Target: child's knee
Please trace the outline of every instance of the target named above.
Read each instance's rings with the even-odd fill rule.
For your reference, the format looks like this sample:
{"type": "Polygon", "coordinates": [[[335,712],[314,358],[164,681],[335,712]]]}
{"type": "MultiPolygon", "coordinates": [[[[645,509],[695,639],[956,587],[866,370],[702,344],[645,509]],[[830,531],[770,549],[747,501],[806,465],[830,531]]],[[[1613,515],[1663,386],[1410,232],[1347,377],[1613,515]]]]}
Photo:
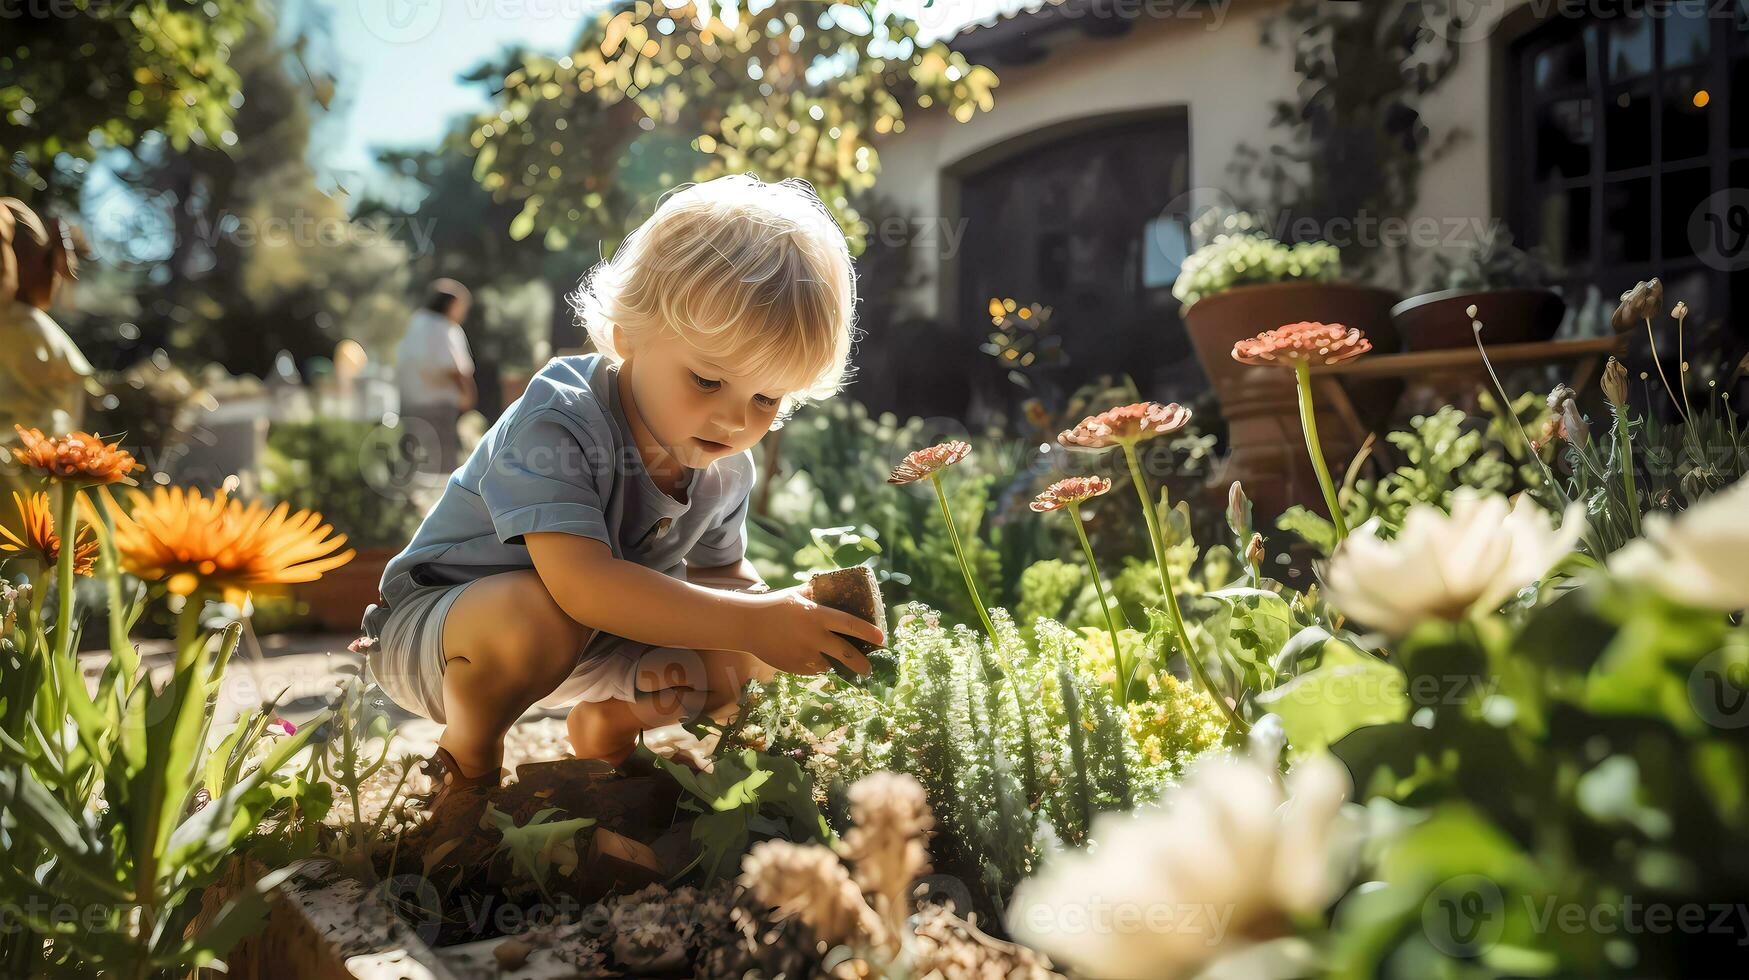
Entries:
{"type": "Polygon", "coordinates": [[[554,690],[573,673],[579,653],[589,638],[590,630],[566,618],[560,622],[549,617],[531,616],[507,616],[490,646],[489,669],[501,680],[511,686],[539,697],[554,690]]]}

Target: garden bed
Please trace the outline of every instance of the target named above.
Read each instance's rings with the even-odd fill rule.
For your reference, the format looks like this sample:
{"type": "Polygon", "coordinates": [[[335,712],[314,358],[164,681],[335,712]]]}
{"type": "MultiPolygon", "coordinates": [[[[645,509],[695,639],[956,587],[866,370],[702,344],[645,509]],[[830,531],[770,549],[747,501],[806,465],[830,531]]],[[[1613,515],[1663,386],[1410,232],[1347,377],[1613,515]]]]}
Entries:
{"type": "MultiPolygon", "coordinates": [[[[466,798],[381,845],[370,871],[361,877],[330,858],[296,862],[273,889],[266,929],[240,943],[228,958],[231,978],[262,978],[466,980],[475,977],[722,977],[757,969],[764,975],[833,976],[817,972],[821,949],[800,921],[778,922],[732,878],[671,889],[661,882],[680,876],[691,866],[693,820],[675,820],[681,786],[645,759],[628,772],[609,772],[599,763],[569,759],[523,764],[505,787],[466,798]],[[503,827],[567,827],[549,839],[559,847],[530,846],[519,858],[499,845],[505,837],[488,829],[500,820],[503,827]],[[531,863],[544,857],[554,864],[539,870],[531,863]],[[571,827],[585,813],[588,827],[571,827]]],[[[946,966],[944,975],[970,977],[987,965],[1001,965],[1000,977],[1057,978],[1045,958],[985,933],[947,908],[924,903],[911,926],[917,956],[954,958],[964,969],[946,966]]],[[[262,864],[239,858],[204,899],[201,923],[268,873],[262,864]]]]}
{"type": "MultiPolygon", "coordinates": [[[[450,980],[457,977],[414,928],[401,918],[385,899],[385,892],[345,873],[333,859],[315,858],[298,862],[272,893],[266,925],[260,932],[241,941],[227,957],[226,971],[199,970],[202,980],[276,980],[287,976],[306,980],[450,980]]],[[[225,877],[207,893],[197,925],[215,915],[225,902],[247,889],[269,872],[252,858],[235,858],[225,877]]]]}

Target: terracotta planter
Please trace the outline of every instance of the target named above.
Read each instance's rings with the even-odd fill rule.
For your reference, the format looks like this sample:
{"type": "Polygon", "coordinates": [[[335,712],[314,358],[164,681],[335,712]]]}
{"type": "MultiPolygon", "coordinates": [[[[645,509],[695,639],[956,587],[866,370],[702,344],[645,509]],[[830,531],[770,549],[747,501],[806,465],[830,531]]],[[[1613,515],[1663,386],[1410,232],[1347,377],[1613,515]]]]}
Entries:
{"type": "Polygon", "coordinates": [[[377,601],[379,585],[386,565],[398,553],[399,548],[361,548],[350,562],[327,573],[318,581],[295,586],[295,596],[309,605],[310,614],[327,630],[344,633],[358,631],[366,606],[377,601]]]}
{"type": "Polygon", "coordinates": [[[1451,349],[1470,346],[1475,342],[1467,307],[1476,306],[1478,318],[1485,324],[1484,339],[1489,345],[1549,341],[1559,328],[1567,307],[1560,294],[1548,289],[1509,289],[1489,291],[1446,290],[1416,296],[1399,303],[1391,310],[1391,318],[1407,350],[1451,349]]]}
{"type": "MultiPolygon", "coordinates": [[[[1231,358],[1234,343],[1288,323],[1307,321],[1338,323],[1363,330],[1378,353],[1395,353],[1401,346],[1389,314],[1398,296],[1381,288],[1345,283],[1289,282],[1241,287],[1204,298],[1184,312],[1184,322],[1200,362],[1220,402],[1229,429],[1229,457],[1213,479],[1222,490],[1231,480],[1241,480],[1267,520],[1294,503],[1304,503],[1322,512],[1321,497],[1300,428],[1293,372],[1281,368],[1244,365],[1231,358]]],[[[1316,398],[1321,437],[1331,472],[1341,474],[1360,446],[1355,426],[1374,427],[1386,421],[1401,391],[1401,383],[1390,378],[1347,381],[1344,389],[1360,417],[1352,420],[1341,419],[1328,399],[1316,398]]]]}

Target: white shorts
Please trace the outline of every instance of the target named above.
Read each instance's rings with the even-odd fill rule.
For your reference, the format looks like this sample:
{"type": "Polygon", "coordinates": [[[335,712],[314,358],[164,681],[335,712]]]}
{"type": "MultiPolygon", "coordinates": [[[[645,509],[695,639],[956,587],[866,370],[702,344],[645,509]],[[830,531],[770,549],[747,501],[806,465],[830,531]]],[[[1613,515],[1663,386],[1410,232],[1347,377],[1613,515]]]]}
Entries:
{"type": "MultiPolygon", "coordinates": [[[[474,582],[422,588],[392,606],[366,659],[371,673],[386,695],[403,709],[444,724],[443,677],[446,661],[442,644],[445,619],[459,594],[474,582]]],[[[637,677],[640,661],[656,647],[597,630],[577,653],[572,673],[549,695],[535,703],[540,707],[565,707],[582,701],[637,700],[637,677]]]]}

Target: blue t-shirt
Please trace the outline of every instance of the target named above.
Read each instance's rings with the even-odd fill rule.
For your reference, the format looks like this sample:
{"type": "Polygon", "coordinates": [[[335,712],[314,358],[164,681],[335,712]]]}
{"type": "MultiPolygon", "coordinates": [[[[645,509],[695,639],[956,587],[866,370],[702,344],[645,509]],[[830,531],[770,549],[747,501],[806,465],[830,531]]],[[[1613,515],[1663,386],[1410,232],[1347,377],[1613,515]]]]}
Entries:
{"type": "Polygon", "coordinates": [[[553,358],[490,429],[445,487],[442,496],[423,520],[409,545],[387,565],[379,589],[390,606],[419,588],[464,583],[496,573],[534,567],[522,537],[529,532],[565,532],[606,542],[614,556],[681,578],[687,566],[714,567],[739,563],[746,551],[745,521],[756,469],[750,451],[721,459],[702,469],[687,469],[676,492],[685,503],[659,490],[642,463],[620,400],[618,367],[599,354],[553,358]]]}

